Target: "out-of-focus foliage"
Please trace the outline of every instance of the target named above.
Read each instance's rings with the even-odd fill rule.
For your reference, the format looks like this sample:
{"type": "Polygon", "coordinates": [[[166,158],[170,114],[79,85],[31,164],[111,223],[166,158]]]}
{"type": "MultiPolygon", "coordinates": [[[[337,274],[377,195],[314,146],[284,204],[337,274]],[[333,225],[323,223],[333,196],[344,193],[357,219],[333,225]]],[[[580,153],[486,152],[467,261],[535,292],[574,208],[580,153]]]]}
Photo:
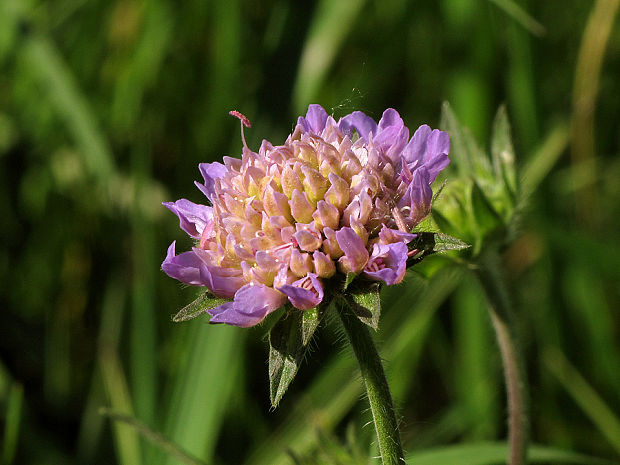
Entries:
{"type": "MultiPolygon", "coordinates": [[[[583,456],[553,454],[559,448],[616,461],[620,458],[620,292],[620,183],[620,141],[617,128],[620,114],[620,28],[615,20],[619,1],[407,0],[287,1],[53,0],[0,0],[0,306],[0,386],[1,452],[4,463],[178,464],[129,425],[99,415],[102,405],[136,418],[206,463],[284,464],[299,463],[374,463],[373,436],[354,360],[330,320],[320,324],[302,368],[277,410],[270,409],[265,326],[248,330],[209,326],[199,319],[173,325],[170,317],[198,295],[158,271],[168,244],[181,236],[176,218],[159,203],[183,197],[199,203],[204,198],[189,182],[199,177],[197,163],[240,153],[239,125],[226,114],[234,108],[249,116],[254,126],[245,133],[250,146],[258,147],[262,138],[281,142],[307,103],[320,103],[337,117],[359,108],[377,119],[385,107],[397,108],[410,128],[425,122],[439,126],[441,103],[446,100],[488,159],[491,172],[502,177],[506,190],[492,183],[478,186],[495,206],[518,185],[520,195],[512,199],[521,217],[502,256],[520,323],[531,385],[533,441],[556,449],[539,449],[543,463],[584,463],[583,456]],[[492,137],[495,111],[503,103],[512,124],[515,172],[497,161],[507,160],[505,140],[492,137]]],[[[379,343],[399,412],[406,449],[413,459],[426,449],[504,439],[505,404],[499,357],[478,283],[456,262],[431,256],[396,289],[384,290],[379,343]]],[[[456,223],[450,233],[482,249],[489,237],[476,225],[460,234],[456,223]]],[[[449,190],[472,181],[456,169],[447,179],[449,190]]],[[[480,449],[497,458],[497,445],[480,449]]]]}

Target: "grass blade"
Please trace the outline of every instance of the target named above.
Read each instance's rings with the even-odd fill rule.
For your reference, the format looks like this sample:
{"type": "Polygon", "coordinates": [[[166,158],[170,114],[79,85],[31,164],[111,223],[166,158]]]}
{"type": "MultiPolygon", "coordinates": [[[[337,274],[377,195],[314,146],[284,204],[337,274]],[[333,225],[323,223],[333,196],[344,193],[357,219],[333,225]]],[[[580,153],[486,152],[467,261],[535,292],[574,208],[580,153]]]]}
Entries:
{"type": "MultiPolygon", "coordinates": [[[[189,348],[190,352],[183,367],[173,379],[172,393],[165,418],[166,434],[174,443],[196,457],[209,461],[213,455],[220,427],[228,400],[232,396],[238,371],[241,369],[245,336],[246,332],[233,327],[221,325],[214,327],[197,320],[186,323],[190,335],[174,326],[184,347],[189,348]]],[[[168,458],[164,463],[173,464],[172,458],[168,458]]]]}
{"type": "Polygon", "coordinates": [[[543,359],[546,366],[557,379],[583,411],[606,438],[611,446],[620,454],[620,420],[591,386],[587,382],[577,370],[557,348],[548,348],[544,354],[543,359]]]}
{"type": "Polygon", "coordinates": [[[86,99],[79,89],[71,71],[63,60],[59,52],[48,38],[33,33],[31,37],[26,40],[23,46],[23,58],[27,60],[29,65],[47,91],[48,97],[54,105],[59,116],[64,122],[84,157],[85,164],[91,176],[101,182],[108,181],[115,171],[114,162],[110,148],[99,127],[99,123],[86,99]]]}
{"type": "Polygon", "coordinates": [[[200,460],[183,450],[177,445],[159,433],[154,431],[142,422],[131,416],[122,414],[106,408],[101,408],[99,413],[106,416],[115,421],[124,423],[132,427],[141,435],[153,444],[159,447],[170,456],[176,458],[182,462],[191,465],[206,465],[206,463],[200,460]]]}
{"type": "MultiPolygon", "coordinates": [[[[128,415],[132,415],[132,406],[126,379],[122,369],[118,354],[108,346],[105,345],[100,348],[100,363],[103,380],[107,396],[110,404],[114,410],[128,415]]],[[[142,461],[139,438],[135,430],[131,426],[120,424],[114,424],[113,427],[118,460],[120,465],[140,465],[142,461]]]]}
{"type": "MultiPolygon", "coordinates": [[[[504,443],[481,443],[463,445],[447,446],[435,449],[422,451],[410,454],[407,458],[407,463],[418,465],[499,465],[505,463],[507,448],[504,443]]],[[[555,463],[563,465],[614,465],[615,462],[596,458],[555,448],[539,446],[531,446],[529,454],[528,463],[555,463]]]]}
{"type": "Polygon", "coordinates": [[[295,113],[302,112],[308,104],[314,101],[332,63],[337,55],[340,46],[353,27],[356,19],[365,4],[365,0],[352,0],[335,2],[330,0],[322,0],[316,8],[312,24],[302,54],[293,93],[293,102],[295,113]]]}
{"type": "Polygon", "coordinates": [[[494,4],[512,18],[519,24],[535,36],[543,36],[546,31],[544,26],[535,19],[517,3],[512,0],[489,0],[494,4]]]}
{"type": "Polygon", "coordinates": [[[17,448],[21,418],[23,399],[23,388],[21,384],[13,382],[8,395],[7,410],[4,429],[3,450],[2,456],[4,465],[13,463],[17,448]]]}

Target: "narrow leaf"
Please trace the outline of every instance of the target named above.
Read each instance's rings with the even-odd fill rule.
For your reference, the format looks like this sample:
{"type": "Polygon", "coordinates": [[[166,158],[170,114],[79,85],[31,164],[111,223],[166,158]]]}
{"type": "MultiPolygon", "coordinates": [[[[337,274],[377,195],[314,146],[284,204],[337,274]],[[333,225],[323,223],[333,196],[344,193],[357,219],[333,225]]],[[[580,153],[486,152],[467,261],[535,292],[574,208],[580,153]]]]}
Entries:
{"type": "Polygon", "coordinates": [[[130,415],[123,414],[108,408],[101,408],[98,412],[102,415],[108,416],[112,421],[123,423],[135,429],[136,432],[153,444],[157,446],[171,456],[173,456],[180,461],[189,465],[207,465],[203,461],[184,450],[178,445],[160,433],[153,430],[147,425],[130,415]]]}
{"type": "Polygon", "coordinates": [[[344,281],[343,291],[345,291],[347,290],[349,286],[357,276],[357,273],[350,272],[346,274],[345,283],[344,281]]]}
{"type": "Polygon", "coordinates": [[[495,118],[491,143],[491,151],[494,171],[497,179],[503,179],[508,191],[514,200],[516,196],[517,188],[517,179],[515,165],[515,157],[514,150],[511,138],[510,125],[505,106],[501,106],[498,111],[495,118]]]}
{"type": "Polygon", "coordinates": [[[494,3],[508,15],[512,17],[514,20],[531,33],[539,37],[543,36],[545,33],[545,27],[535,19],[514,0],[489,0],[494,3]]]}
{"type": "Polygon", "coordinates": [[[419,260],[425,256],[436,253],[439,253],[454,250],[462,250],[470,247],[471,246],[454,237],[442,233],[422,232],[417,234],[417,236],[410,244],[410,248],[418,249],[421,254],[417,254],[414,258],[415,260],[419,260]]]}
{"type": "Polygon", "coordinates": [[[361,286],[357,289],[353,289],[349,292],[345,294],[346,301],[351,309],[361,321],[375,330],[378,330],[381,309],[380,294],[380,283],[372,283],[361,286]]]}
{"type": "Polygon", "coordinates": [[[219,298],[207,291],[206,291],[191,303],[182,309],[172,318],[173,322],[182,322],[190,320],[204,314],[208,310],[216,307],[230,301],[230,299],[219,298]]]}
{"type": "Polygon", "coordinates": [[[502,219],[499,214],[495,209],[486,195],[476,182],[473,183],[471,198],[474,216],[480,232],[483,237],[486,233],[495,229],[503,223],[502,219]]]}
{"type": "MultiPolygon", "coordinates": [[[[505,463],[507,452],[507,444],[486,442],[484,443],[445,446],[440,448],[429,449],[409,454],[407,458],[407,463],[414,463],[418,465],[442,465],[446,464],[457,465],[493,465],[505,463]]],[[[530,463],[552,463],[564,465],[570,464],[577,465],[613,465],[617,462],[601,459],[560,449],[535,445],[530,447],[528,461],[530,463]]]]}
{"type": "Polygon", "coordinates": [[[450,141],[451,145],[450,158],[460,175],[465,176],[471,174],[472,168],[464,133],[457,119],[448,102],[443,102],[440,124],[440,128],[450,134],[450,141]]]}
{"type": "Polygon", "coordinates": [[[437,253],[444,252],[452,250],[461,250],[466,249],[470,247],[470,245],[462,241],[457,238],[444,234],[440,233],[435,233],[435,239],[434,252],[437,253]]]}
{"type": "Polygon", "coordinates": [[[288,305],[284,316],[274,325],[269,334],[270,351],[269,360],[270,397],[273,407],[277,406],[294,378],[302,361],[312,336],[317,328],[324,310],[328,304],[322,304],[317,307],[305,311],[301,311],[288,305]]]}

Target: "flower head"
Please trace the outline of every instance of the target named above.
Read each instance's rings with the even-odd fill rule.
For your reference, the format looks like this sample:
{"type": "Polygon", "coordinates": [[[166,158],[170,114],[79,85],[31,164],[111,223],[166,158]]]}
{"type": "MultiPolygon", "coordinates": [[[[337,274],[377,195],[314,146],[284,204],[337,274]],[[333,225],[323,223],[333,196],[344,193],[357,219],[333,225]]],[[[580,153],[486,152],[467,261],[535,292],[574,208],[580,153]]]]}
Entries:
{"type": "Polygon", "coordinates": [[[378,123],[358,110],[336,121],[319,105],[310,105],[306,117],[300,117],[294,130],[283,145],[275,146],[264,140],[257,153],[248,148],[243,137],[243,125],[250,127],[247,119],[237,112],[230,112],[242,120],[243,153],[241,159],[224,157],[223,163],[203,163],[198,165],[204,181],[196,184],[212,206],[196,204],[184,199],[163,204],[178,216],[181,228],[198,242],[191,251],[176,255],[174,241],[161,267],[169,276],[191,285],[206,286],[215,296],[234,299],[209,311],[212,321],[250,327],[263,320],[266,315],[288,302],[302,311],[318,306],[326,294],[325,287],[339,274],[355,273],[391,285],[402,281],[410,251],[407,244],[414,239],[413,228],[430,213],[432,196],[431,185],[441,170],[448,165],[449,139],[447,133],[421,125],[410,140],[408,129],[395,109],[387,109],[378,123]]]}

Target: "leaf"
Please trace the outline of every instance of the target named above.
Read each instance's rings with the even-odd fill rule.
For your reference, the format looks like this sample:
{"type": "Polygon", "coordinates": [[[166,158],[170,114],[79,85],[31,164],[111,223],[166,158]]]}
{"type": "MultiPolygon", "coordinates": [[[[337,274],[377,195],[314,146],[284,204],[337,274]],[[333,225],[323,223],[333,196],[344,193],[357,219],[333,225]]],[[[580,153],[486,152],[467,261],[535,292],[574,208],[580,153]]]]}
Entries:
{"type": "Polygon", "coordinates": [[[495,209],[488,198],[478,184],[474,181],[472,188],[471,198],[472,204],[472,208],[477,225],[479,233],[484,237],[485,234],[495,229],[503,223],[502,219],[499,214],[495,209]]]}
{"type": "Polygon", "coordinates": [[[378,330],[381,309],[380,294],[379,296],[380,287],[380,283],[373,283],[369,284],[364,283],[362,289],[362,285],[357,289],[351,289],[345,296],[347,303],[351,309],[358,317],[361,321],[375,330],[378,330]]]}
{"type": "Polygon", "coordinates": [[[498,110],[494,121],[492,138],[491,143],[491,152],[494,171],[497,179],[502,179],[511,197],[516,199],[517,187],[517,179],[515,165],[515,157],[514,150],[511,138],[510,125],[505,106],[501,106],[498,110]]]}
{"type": "Polygon", "coordinates": [[[416,254],[414,259],[419,261],[425,256],[436,253],[446,252],[453,250],[461,250],[471,247],[469,245],[459,239],[442,233],[426,232],[419,232],[414,240],[409,244],[409,248],[418,249],[422,254],[416,254]]]}
{"type": "Polygon", "coordinates": [[[152,429],[146,424],[137,419],[131,415],[127,415],[108,408],[99,408],[99,414],[107,416],[112,420],[116,422],[123,423],[131,427],[139,434],[147,440],[161,449],[169,455],[174,457],[180,461],[189,465],[207,465],[201,460],[182,448],[182,447],[160,433],[152,429]]]}
{"type": "Polygon", "coordinates": [[[273,407],[277,406],[294,378],[307,349],[310,341],[320,321],[321,317],[329,303],[322,303],[315,308],[304,311],[297,310],[289,304],[285,315],[274,325],[269,334],[270,351],[269,359],[270,399],[273,407]]]}
{"type": "Polygon", "coordinates": [[[459,176],[463,178],[474,177],[477,179],[483,179],[487,182],[494,182],[489,159],[487,154],[480,147],[468,128],[461,125],[455,115],[448,103],[444,102],[442,109],[440,128],[449,133],[451,143],[450,158],[458,172],[459,176]]]}
{"type": "Polygon", "coordinates": [[[345,281],[343,287],[343,291],[346,291],[351,283],[352,283],[357,276],[357,273],[350,272],[346,274],[346,276],[345,281]]]}
{"type": "Polygon", "coordinates": [[[470,174],[472,170],[470,159],[464,133],[457,119],[448,102],[443,102],[440,124],[440,129],[449,133],[451,146],[450,157],[454,165],[461,176],[466,176],[470,174]]]}
{"type": "Polygon", "coordinates": [[[457,238],[441,233],[435,233],[435,239],[434,252],[439,253],[454,250],[461,250],[466,249],[471,246],[457,238]]]}
{"type": "MultiPolygon", "coordinates": [[[[445,446],[440,448],[429,449],[409,454],[407,458],[407,463],[414,463],[418,465],[442,465],[446,464],[457,465],[497,465],[505,463],[508,451],[505,443],[486,442],[482,443],[445,446]]],[[[554,463],[564,465],[614,465],[618,463],[556,448],[533,445],[529,448],[528,463],[554,463]]]]}
{"type": "Polygon", "coordinates": [[[216,307],[230,301],[230,299],[219,298],[215,296],[208,291],[206,291],[190,304],[186,306],[173,316],[172,321],[177,323],[187,321],[195,318],[203,314],[208,310],[216,307]]]}

